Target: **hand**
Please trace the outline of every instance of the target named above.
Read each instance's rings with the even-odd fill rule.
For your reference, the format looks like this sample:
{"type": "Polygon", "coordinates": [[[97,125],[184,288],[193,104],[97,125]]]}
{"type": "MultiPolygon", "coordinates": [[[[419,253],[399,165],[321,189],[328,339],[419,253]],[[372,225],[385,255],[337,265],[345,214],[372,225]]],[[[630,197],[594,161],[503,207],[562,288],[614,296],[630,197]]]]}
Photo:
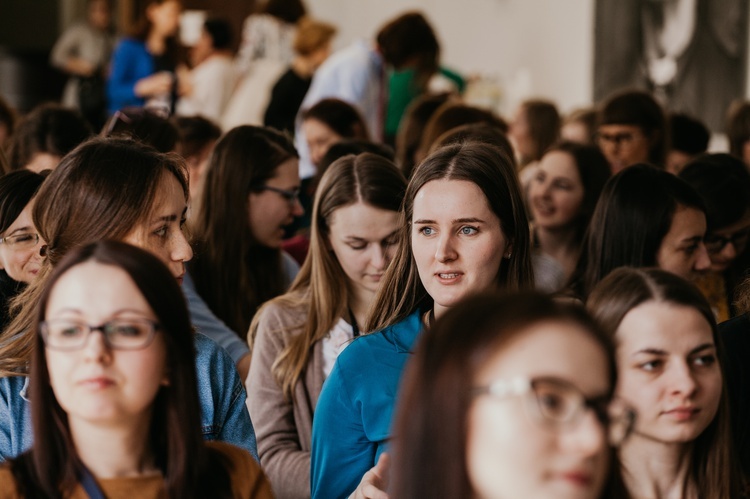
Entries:
{"type": "Polygon", "coordinates": [[[137,81],[134,90],[139,97],[150,97],[171,92],[174,79],[174,77],[171,72],[163,71],[137,81]]]}
{"type": "Polygon", "coordinates": [[[382,453],[376,465],[365,474],[362,479],[356,490],[350,495],[349,499],[389,499],[388,495],[385,491],[388,486],[388,482],[390,463],[390,458],[387,453],[382,453]]]}

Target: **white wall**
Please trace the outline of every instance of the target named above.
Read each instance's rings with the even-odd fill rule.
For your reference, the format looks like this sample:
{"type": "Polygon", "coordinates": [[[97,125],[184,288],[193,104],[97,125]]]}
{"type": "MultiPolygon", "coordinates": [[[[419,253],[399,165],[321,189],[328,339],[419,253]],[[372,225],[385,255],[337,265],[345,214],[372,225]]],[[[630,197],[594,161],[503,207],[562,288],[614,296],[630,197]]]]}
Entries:
{"type": "Polygon", "coordinates": [[[497,77],[503,90],[502,111],[508,113],[521,100],[530,96],[551,98],[564,112],[574,107],[590,104],[592,89],[594,0],[307,0],[313,15],[337,24],[340,29],[335,46],[343,46],[358,37],[373,37],[380,25],[396,15],[410,9],[419,9],[426,15],[435,28],[441,42],[442,52],[442,63],[465,74],[478,73],[497,77]]]}

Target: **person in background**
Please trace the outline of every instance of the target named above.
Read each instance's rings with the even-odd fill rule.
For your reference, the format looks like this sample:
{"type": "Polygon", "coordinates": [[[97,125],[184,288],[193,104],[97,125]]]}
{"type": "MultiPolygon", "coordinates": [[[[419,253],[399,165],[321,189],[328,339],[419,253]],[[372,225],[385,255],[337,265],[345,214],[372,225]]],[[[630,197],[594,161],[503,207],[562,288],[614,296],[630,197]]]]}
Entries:
{"type": "MultiPolygon", "coordinates": [[[[555,104],[549,101],[537,99],[523,101],[518,107],[510,124],[508,135],[514,147],[519,168],[522,173],[528,165],[538,162],[549,147],[560,138],[561,119],[555,104]]],[[[533,176],[533,169],[528,172],[520,174],[522,185],[528,185],[528,177],[533,176]]]]}
{"type": "Polygon", "coordinates": [[[708,154],[699,157],[686,165],[679,176],[694,188],[704,201],[707,211],[707,233],[704,241],[711,263],[709,269],[697,279],[696,283],[710,303],[718,322],[722,322],[736,315],[737,311],[733,305],[736,286],[746,277],[749,268],[748,241],[750,237],[750,174],[740,159],[728,154],[708,154]]]}
{"type": "MultiPolygon", "coordinates": [[[[6,149],[14,132],[17,120],[17,116],[15,111],[1,95],[0,97],[0,155],[6,149]]],[[[4,166],[2,170],[6,170],[4,166]]]]}
{"type": "Polygon", "coordinates": [[[617,376],[616,396],[634,408],[638,414],[633,433],[618,450],[621,476],[630,497],[660,497],[732,499],[745,496],[745,485],[735,453],[723,361],[722,347],[713,313],[702,294],[694,285],[674,274],[658,269],[621,268],[614,271],[595,288],[586,304],[589,312],[616,344],[617,376]]]}
{"type": "Polygon", "coordinates": [[[37,107],[19,121],[12,138],[9,153],[9,166],[11,170],[26,169],[37,172],[47,169],[54,169],[65,155],[87,139],[92,136],[92,129],[79,111],[66,108],[58,104],[48,103],[37,107]]]}
{"type": "Polygon", "coordinates": [[[111,28],[111,7],[110,0],[87,0],[85,22],[77,23],[66,30],[54,45],[50,57],[51,64],[70,76],[64,90],[61,102],[64,106],[79,109],[94,129],[100,129],[106,118],[107,105],[104,84],[109,68],[109,62],[114,43],[114,39],[111,28]]]}
{"type": "Polygon", "coordinates": [[[439,94],[429,94],[420,96],[414,99],[406,109],[400,122],[395,141],[396,145],[396,163],[405,175],[409,179],[415,166],[419,163],[419,159],[427,155],[419,151],[422,135],[429,120],[445,102],[449,100],[451,94],[445,93],[439,94]]]}
{"type": "Polygon", "coordinates": [[[128,137],[148,145],[163,153],[174,152],[178,139],[178,132],[175,126],[166,116],[163,110],[152,108],[128,107],[117,111],[111,116],[101,134],[105,137],[128,137]]]}
{"type": "Polygon", "coordinates": [[[370,138],[366,124],[362,117],[355,107],[340,99],[329,98],[320,101],[302,113],[302,130],[304,131],[311,160],[317,169],[321,160],[331,146],[344,139],[359,139],[366,140],[370,138]]]}
{"type": "Polygon", "coordinates": [[[552,292],[560,290],[573,273],[580,256],[584,235],[588,229],[595,207],[604,186],[611,175],[608,163],[596,146],[586,146],[571,142],[562,142],[552,146],[542,158],[530,183],[528,193],[528,204],[533,222],[533,231],[535,263],[540,259],[549,259],[556,268],[552,270],[549,265],[540,263],[535,269],[537,289],[552,292]]]}
{"type": "Polygon", "coordinates": [[[615,499],[623,496],[611,468],[616,467],[611,448],[624,442],[632,425],[632,412],[612,398],[616,381],[613,343],[579,306],[557,302],[539,294],[518,294],[484,293],[461,302],[446,313],[420,341],[404,375],[393,438],[393,459],[388,498],[407,499],[418,497],[615,499]]]}
{"type": "Polygon", "coordinates": [[[246,384],[248,391],[248,407],[257,431],[261,461],[270,478],[276,495],[289,498],[310,498],[310,456],[312,423],[317,399],[339,353],[360,333],[385,271],[398,246],[399,210],[407,182],[392,162],[378,156],[366,153],[355,156],[350,154],[334,162],[321,179],[314,209],[310,254],[289,292],[266,303],[256,315],[250,330],[252,357],[251,368],[246,384]]]}
{"type": "Polygon", "coordinates": [[[33,200],[46,175],[24,170],[18,170],[0,177],[0,331],[4,330],[10,321],[10,302],[29,284],[35,279],[41,267],[42,256],[39,251],[44,243],[39,236],[32,219],[33,200]]]}
{"type": "Polygon", "coordinates": [[[732,103],[727,112],[727,120],[726,133],[729,140],[730,153],[742,160],[749,170],[750,168],[750,102],[739,100],[732,103]]]}
{"type": "MultiPolygon", "coordinates": [[[[29,366],[36,334],[33,325],[41,293],[48,277],[63,257],[76,248],[103,239],[123,241],[150,251],[168,266],[175,281],[184,284],[185,264],[194,255],[183,231],[188,205],[188,177],[184,164],[178,155],[159,153],[150,147],[129,139],[97,138],[83,144],[65,157],[58,168],[48,176],[35,198],[32,216],[41,238],[46,243],[41,268],[36,279],[19,295],[12,308],[12,321],[4,331],[0,351],[0,459],[14,458],[32,445],[31,420],[32,405],[26,395],[29,381],[29,366]]],[[[199,389],[201,427],[205,440],[219,440],[234,444],[257,456],[255,436],[245,404],[245,396],[238,370],[227,352],[231,350],[231,343],[225,341],[215,317],[206,312],[207,306],[182,286],[196,333],[193,338],[196,355],[195,368],[199,389]],[[200,333],[206,331],[215,341],[200,333]]]]}
{"type": "Polygon", "coordinates": [[[581,108],[573,111],[563,117],[560,135],[562,140],[579,143],[585,145],[596,145],[597,113],[595,109],[591,108],[581,108]]]}
{"type": "Polygon", "coordinates": [[[301,106],[295,133],[295,143],[300,154],[300,176],[303,180],[314,176],[315,168],[307,148],[306,132],[301,129],[305,111],[323,99],[330,98],[340,99],[352,105],[361,113],[373,140],[382,141],[384,132],[387,97],[386,72],[388,68],[398,69],[415,68],[415,80],[426,81],[436,72],[439,52],[439,45],[433,29],[425,17],[420,12],[407,12],[390,21],[380,28],[374,41],[358,40],[329,57],[315,74],[310,88],[301,106]]]}
{"type": "Polygon", "coordinates": [[[299,22],[293,45],[295,56],[286,72],[277,80],[272,89],[269,103],[266,109],[263,122],[265,126],[269,126],[288,133],[294,134],[296,116],[312,81],[313,74],[328,57],[331,51],[331,42],[337,31],[333,25],[308,18],[303,18],[299,22]]]}
{"type": "Polygon", "coordinates": [[[580,257],[568,287],[579,298],[585,299],[599,282],[615,269],[624,266],[640,268],[645,267],[658,267],[687,279],[692,279],[709,269],[711,262],[704,241],[706,233],[706,207],[699,194],[683,180],[659,168],[644,164],[638,164],[629,167],[610,178],[605,185],[597,203],[582,244],[580,257]]]}
{"type": "Polygon", "coordinates": [[[708,148],[710,137],[710,133],[707,127],[700,121],[685,114],[677,113],[672,113],[669,117],[670,141],[670,149],[667,155],[666,162],[666,170],[673,174],[678,175],[685,165],[700,155],[706,152],[708,148]]]}
{"type": "MultiPolygon", "coordinates": [[[[175,152],[184,158],[188,168],[189,176],[191,213],[195,214],[200,211],[200,205],[206,172],[208,168],[210,156],[216,143],[221,135],[221,130],[217,124],[201,116],[186,117],[178,116],[171,119],[172,124],[177,128],[178,136],[175,152]]],[[[191,217],[188,218],[191,225],[191,217]]]]}
{"type": "Polygon", "coordinates": [[[235,72],[231,48],[232,40],[231,26],[226,19],[212,17],[205,20],[198,41],[190,50],[190,60],[192,68],[181,81],[182,92],[177,105],[176,114],[182,116],[202,116],[210,120],[218,122],[223,114],[235,86],[235,72]]]}
{"type": "Polygon", "coordinates": [[[34,444],[31,449],[0,467],[0,497],[201,497],[270,499],[273,493],[258,464],[246,450],[221,442],[204,442],[201,437],[200,407],[195,369],[196,355],[187,308],[179,286],[168,269],[157,257],[144,250],[119,242],[99,241],[72,251],[51,274],[41,295],[33,329],[34,345],[29,392],[32,400],[34,444]]]}
{"type": "Polygon", "coordinates": [[[113,52],[111,69],[107,85],[108,111],[110,115],[122,108],[147,104],[166,109],[170,115],[174,108],[177,92],[176,72],[178,43],[176,37],[182,5],[179,0],[147,0],[137,25],[130,36],[121,40],[113,52]]]}
{"type": "Polygon", "coordinates": [[[598,111],[597,128],[597,143],[610,164],[613,175],[635,163],[648,163],[661,168],[665,166],[669,135],[668,125],[663,109],[649,93],[637,90],[625,90],[611,96],[602,103],[598,111]]]}

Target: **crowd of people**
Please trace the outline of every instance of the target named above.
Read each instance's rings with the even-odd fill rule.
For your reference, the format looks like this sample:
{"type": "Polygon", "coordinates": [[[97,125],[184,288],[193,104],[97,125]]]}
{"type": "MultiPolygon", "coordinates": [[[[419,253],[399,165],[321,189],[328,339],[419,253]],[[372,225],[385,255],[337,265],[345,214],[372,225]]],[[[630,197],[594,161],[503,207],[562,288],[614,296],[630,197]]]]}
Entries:
{"type": "Polygon", "coordinates": [[[668,111],[646,90],[623,89],[601,102],[564,114],[547,98],[525,99],[508,119],[463,100],[466,80],[441,64],[439,39],[423,13],[407,11],[384,24],[374,35],[331,53],[336,26],[310,17],[302,0],[267,0],[246,20],[236,56],[229,22],[208,15],[196,45],[185,52],[176,39],[182,5],[178,0],[147,0],[135,29],[114,44],[109,0],[89,0],[87,20],[63,33],[50,62],[72,77],[59,103],[45,103],[22,115],[0,99],[0,498],[62,497],[393,498],[750,498],[750,374],[745,365],[750,342],[750,103],[739,100],[726,113],[730,151],[707,153],[710,132],[698,117],[668,111]]]}

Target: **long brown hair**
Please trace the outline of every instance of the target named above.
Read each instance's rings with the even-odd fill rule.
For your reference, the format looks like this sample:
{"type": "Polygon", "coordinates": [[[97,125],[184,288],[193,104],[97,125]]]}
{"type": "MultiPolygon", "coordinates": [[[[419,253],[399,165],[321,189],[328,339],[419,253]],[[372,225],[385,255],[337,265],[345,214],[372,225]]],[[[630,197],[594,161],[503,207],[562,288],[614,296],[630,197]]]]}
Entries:
{"type": "Polygon", "coordinates": [[[298,156],[288,137],[272,129],[253,126],[240,126],[229,131],[215,146],[206,175],[200,211],[195,222],[196,260],[190,269],[198,292],[213,312],[243,339],[258,308],[266,301],[283,293],[286,285],[280,249],[264,247],[255,240],[249,223],[248,198],[250,193],[260,191],[265,183],[274,176],[279,165],[298,156]]]}
{"type": "MultiPolygon", "coordinates": [[[[607,361],[609,390],[614,390],[616,374],[613,343],[594,323],[582,307],[569,303],[557,302],[551,298],[537,293],[506,294],[495,292],[475,295],[450,309],[421,340],[405,372],[398,408],[395,418],[392,474],[390,496],[395,499],[408,499],[418,497],[444,497],[467,498],[476,496],[470,483],[466,457],[468,418],[474,380],[481,367],[517,335],[535,324],[546,322],[574,325],[582,330],[598,344],[607,361]]],[[[601,497],[618,497],[605,491],[601,497]]]]}
{"type": "MultiPolygon", "coordinates": [[[[302,332],[294,338],[273,364],[274,376],[286,397],[291,398],[292,392],[307,364],[314,344],[325,337],[339,319],[345,315],[351,296],[348,279],[328,244],[330,220],[336,210],[360,202],[383,210],[398,211],[401,205],[406,187],[406,179],[391,161],[374,154],[364,153],[356,156],[350,155],[339,159],[333,163],[322,177],[313,206],[310,249],[307,257],[289,292],[271,301],[272,304],[287,308],[303,308],[306,313],[299,326],[302,332]]],[[[255,319],[250,329],[250,342],[252,346],[258,325],[255,319]]]]}
{"type": "Polygon", "coordinates": [[[44,320],[50,295],[59,279],[70,270],[86,262],[94,262],[121,269],[129,275],[155,314],[166,346],[166,363],[170,386],[160,388],[153,402],[149,441],[157,467],[163,472],[167,494],[170,498],[184,498],[200,496],[231,497],[227,466],[218,452],[210,451],[203,443],[200,426],[200,411],[196,378],[193,334],[186,303],[179,286],[169,270],[157,258],[146,251],[120,242],[101,241],[73,250],[60,263],[51,274],[40,297],[33,328],[34,346],[30,383],[32,422],[35,439],[32,449],[12,462],[12,469],[19,484],[25,485],[24,496],[29,497],[56,497],[62,492],[71,492],[77,483],[84,465],[77,454],[69,428],[67,415],[55,397],[46,360],[45,345],[39,332],[39,324],[44,320]]]}
{"type": "Polygon", "coordinates": [[[186,166],[178,156],[162,154],[148,147],[128,139],[108,138],[95,138],[83,144],[62,159],[60,164],[48,177],[38,192],[33,212],[33,220],[41,238],[47,243],[44,260],[36,281],[27,287],[14,301],[11,308],[12,320],[0,338],[0,376],[11,376],[27,373],[33,347],[33,334],[31,327],[36,307],[48,274],[67,252],[79,246],[102,239],[122,240],[136,227],[148,219],[165,177],[171,175],[179,181],[187,201],[188,185],[186,166]]]}
{"type": "Polygon", "coordinates": [[[478,142],[469,142],[444,147],[431,155],[417,167],[407,187],[401,214],[401,243],[393,260],[386,272],[370,312],[366,326],[367,331],[376,331],[401,321],[416,310],[431,308],[433,304],[422,283],[412,254],[411,229],[414,201],[417,194],[426,183],[439,179],[468,181],[477,185],[483,192],[491,209],[499,219],[503,233],[513,248],[510,258],[501,264],[496,280],[498,287],[513,290],[530,288],[534,280],[530,257],[530,235],[526,212],[512,161],[496,147],[478,142]]]}
{"type": "MultiPolygon", "coordinates": [[[[587,307],[606,333],[616,341],[618,328],[626,314],[639,305],[650,301],[688,307],[700,313],[710,326],[719,359],[725,358],[722,354],[722,345],[718,337],[718,329],[711,307],[697,287],[680,277],[659,269],[620,268],[612,272],[592,292],[587,302],[587,307]]],[[[726,499],[740,497],[740,490],[743,486],[740,469],[735,455],[731,433],[729,405],[727,394],[725,369],[720,364],[722,375],[722,393],[717,413],[711,423],[693,442],[690,470],[685,480],[694,480],[699,497],[726,499]]],[[[682,490],[687,490],[687,482],[682,490]]]]}

